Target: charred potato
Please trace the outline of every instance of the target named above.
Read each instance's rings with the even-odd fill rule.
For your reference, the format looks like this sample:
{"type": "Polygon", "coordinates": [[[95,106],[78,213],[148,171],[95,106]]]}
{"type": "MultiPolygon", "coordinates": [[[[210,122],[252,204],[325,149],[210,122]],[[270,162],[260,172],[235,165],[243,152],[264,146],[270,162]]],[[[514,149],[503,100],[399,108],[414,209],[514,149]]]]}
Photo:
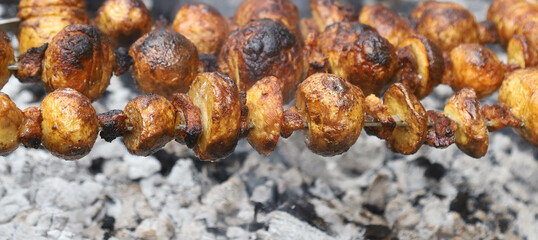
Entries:
{"type": "Polygon", "coordinates": [[[125,107],[124,112],[127,117],[128,125],[132,126],[132,130],[124,134],[123,139],[124,143],[131,154],[146,156],[152,154],[174,138],[175,133],[176,111],[173,105],[165,98],[161,96],[152,94],[147,94],[138,97],[130,101],[125,107]]]}
{"type": "Polygon", "coordinates": [[[283,115],[283,103],[280,82],[276,77],[267,77],[254,84],[253,87],[247,92],[246,99],[246,104],[248,108],[248,116],[247,120],[248,124],[252,126],[247,136],[248,141],[261,155],[268,155],[275,149],[280,135],[283,115]]]}
{"type": "Polygon", "coordinates": [[[0,90],[6,84],[12,73],[8,70],[8,66],[14,63],[15,62],[14,55],[14,51],[11,45],[11,43],[10,39],[6,33],[1,30],[0,31],[0,90]]]}
{"type": "Polygon", "coordinates": [[[404,85],[400,83],[395,83],[387,90],[383,96],[383,102],[391,116],[396,116],[403,122],[407,124],[407,126],[396,126],[392,132],[391,136],[386,139],[387,147],[396,153],[405,154],[412,154],[418,151],[425,141],[427,133],[427,117],[425,109],[420,102],[414,95],[410,93],[404,85]]]}
{"type": "Polygon", "coordinates": [[[173,30],[183,35],[194,43],[199,53],[203,53],[217,55],[229,32],[227,23],[223,16],[214,7],[201,3],[190,3],[192,4],[187,4],[180,8],[176,15],[173,23],[171,27],[173,30]]]}
{"type": "Polygon", "coordinates": [[[318,27],[319,31],[324,31],[326,27],[335,23],[343,21],[355,21],[357,18],[354,7],[352,5],[343,3],[337,0],[310,0],[310,5],[312,16],[318,27]]]}
{"type": "Polygon", "coordinates": [[[507,52],[508,64],[514,64],[522,68],[538,66],[538,51],[530,42],[525,36],[519,35],[514,35],[510,40],[507,47],[506,52],[507,52]]]}
{"type": "Polygon", "coordinates": [[[303,18],[300,23],[301,33],[303,37],[304,43],[303,49],[305,68],[304,67],[305,75],[303,76],[309,76],[315,73],[329,73],[329,68],[328,57],[322,54],[318,47],[318,39],[320,32],[317,28],[313,19],[311,18],[303,18]]]}
{"type": "Polygon", "coordinates": [[[8,154],[12,152],[18,148],[20,141],[19,143],[18,133],[20,128],[24,122],[24,117],[23,113],[7,95],[3,93],[0,93],[0,126],[2,126],[0,129],[0,155],[3,156],[8,154]]]}
{"type": "Polygon", "coordinates": [[[84,24],[88,23],[88,18],[85,9],[85,0],[21,0],[19,4],[19,12],[17,16],[22,20],[18,37],[19,39],[19,52],[24,53],[29,49],[35,47],[39,47],[45,43],[49,42],[53,37],[65,27],[72,24],[84,24]]]}
{"type": "Polygon", "coordinates": [[[97,27],[106,35],[107,35],[115,46],[128,46],[130,45],[141,36],[151,30],[152,19],[150,11],[146,7],[142,0],[106,0],[98,10],[95,20],[97,27]]]}
{"type": "Polygon", "coordinates": [[[369,26],[356,22],[340,22],[329,26],[320,36],[318,42],[319,47],[324,55],[328,56],[331,70],[335,74],[347,80],[351,83],[361,88],[365,94],[379,94],[390,80],[396,68],[397,59],[395,49],[386,39],[379,35],[375,29],[369,26]]]}
{"type": "Polygon", "coordinates": [[[306,138],[305,142],[307,146],[312,152],[325,156],[332,156],[341,154],[348,150],[356,141],[359,136],[363,126],[364,118],[364,96],[361,89],[351,84],[342,78],[335,75],[319,73],[309,77],[299,85],[296,95],[296,101],[295,106],[297,111],[304,121],[308,124],[308,128],[305,132],[306,138]]]}
{"type": "Polygon", "coordinates": [[[195,154],[202,160],[216,160],[221,159],[231,154],[235,148],[239,139],[241,120],[241,109],[238,89],[233,80],[223,74],[216,72],[211,73],[202,73],[197,75],[188,93],[190,98],[194,104],[200,109],[201,117],[202,130],[194,147],[195,154]]]}
{"type": "Polygon", "coordinates": [[[274,76],[281,80],[283,97],[286,103],[290,101],[292,97],[297,85],[301,81],[304,66],[302,49],[295,35],[289,30],[279,23],[269,19],[264,19],[260,20],[254,20],[245,25],[238,31],[231,33],[224,45],[220,53],[218,63],[220,70],[232,78],[238,86],[241,91],[246,91],[252,87],[255,83],[265,77],[274,76]]]}
{"type": "Polygon", "coordinates": [[[67,26],[52,39],[46,51],[42,64],[42,80],[46,88],[49,92],[62,88],[71,88],[80,92],[92,100],[99,99],[106,89],[115,67],[115,57],[113,48],[110,42],[98,29],[91,25],[85,25],[84,24],[67,26]]]}
{"type": "Polygon", "coordinates": [[[99,131],[99,124],[96,112],[92,106],[90,99],[78,92],[72,89],[58,89],[46,96],[41,103],[39,108],[42,114],[41,128],[43,133],[42,140],[44,147],[54,155],[67,160],[78,159],[88,154],[92,148],[99,131]]]}
{"type": "Polygon", "coordinates": [[[483,157],[487,152],[489,142],[489,138],[486,125],[480,111],[480,103],[475,92],[472,88],[463,88],[452,96],[445,105],[444,112],[449,118],[457,123],[458,127],[455,133],[456,143],[459,149],[468,155],[475,158],[483,157]]]}
{"type": "Polygon", "coordinates": [[[182,35],[172,30],[164,28],[159,28],[148,33],[136,41],[131,47],[128,54],[134,59],[133,76],[140,90],[145,93],[153,93],[164,96],[170,99],[175,92],[182,93],[187,92],[197,73],[198,63],[198,53],[194,44],[182,35]]]}
{"type": "Polygon", "coordinates": [[[380,4],[374,5],[368,5],[363,7],[360,12],[359,17],[359,22],[373,27],[377,30],[380,35],[388,40],[392,45],[397,46],[405,39],[412,35],[414,31],[409,24],[408,21],[406,21],[400,16],[393,11],[386,7],[380,4]]]}

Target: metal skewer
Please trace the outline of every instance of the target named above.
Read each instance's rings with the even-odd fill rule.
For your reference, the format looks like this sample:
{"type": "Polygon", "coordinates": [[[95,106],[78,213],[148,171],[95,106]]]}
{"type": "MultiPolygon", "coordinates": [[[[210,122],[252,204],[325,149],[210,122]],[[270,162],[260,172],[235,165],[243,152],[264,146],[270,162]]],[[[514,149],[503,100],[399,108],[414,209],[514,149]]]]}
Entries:
{"type": "Polygon", "coordinates": [[[22,19],[16,18],[9,18],[7,19],[0,19],[0,29],[5,30],[3,31],[15,33],[18,31],[21,20],[22,19]]]}

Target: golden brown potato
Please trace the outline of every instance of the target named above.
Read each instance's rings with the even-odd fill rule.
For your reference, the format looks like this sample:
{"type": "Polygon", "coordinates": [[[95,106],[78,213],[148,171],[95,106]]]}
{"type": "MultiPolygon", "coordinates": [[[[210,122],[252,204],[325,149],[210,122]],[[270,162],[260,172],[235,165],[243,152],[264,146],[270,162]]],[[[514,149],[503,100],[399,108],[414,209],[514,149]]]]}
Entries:
{"type": "Polygon", "coordinates": [[[42,79],[47,91],[51,92],[57,89],[64,88],[71,88],[80,92],[93,100],[99,99],[106,89],[115,67],[115,55],[110,41],[94,26],[81,24],[77,25],[70,25],[65,28],[52,39],[47,49],[43,60],[42,79]]]}
{"type": "Polygon", "coordinates": [[[504,67],[493,51],[486,47],[478,44],[462,44],[450,51],[450,67],[444,71],[445,73],[452,77],[447,77],[451,82],[450,84],[455,91],[458,91],[467,87],[473,88],[479,98],[486,97],[497,90],[504,78],[504,67]]]}
{"type": "Polygon", "coordinates": [[[230,78],[223,74],[216,72],[211,73],[201,73],[197,75],[189,91],[189,96],[193,103],[200,109],[201,115],[202,131],[194,148],[196,155],[202,160],[216,160],[221,159],[231,154],[235,148],[239,139],[241,120],[241,109],[238,89],[234,82],[230,78]]]}
{"type": "Polygon", "coordinates": [[[289,0],[245,0],[239,6],[234,15],[234,21],[241,27],[253,20],[267,18],[278,22],[295,34],[296,38],[300,44],[301,35],[300,30],[298,25],[299,21],[299,12],[297,6],[289,0]]]}
{"type": "Polygon", "coordinates": [[[485,122],[480,111],[480,103],[475,92],[472,88],[463,88],[450,97],[447,104],[445,105],[444,112],[449,118],[458,124],[458,128],[455,133],[456,143],[459,149],[468,155],[475,158],[479,158],[485,155],[487,152],[489,142],[489,138],[485,122]]]}
{"type": "Polygon", "coordinates": [[[309,76],[315,73],[329,73],[329,66],[328,57],[322,54],[318,47],[318,38],[320,33],[317,26],[312,18],[303,18],[300,23],[301,35],[302,33],[304,43],[303,50],[305,67],[304,68],[305,76],[309,76]]]}
{"type": "Polygon", "coordinates": [[[8,154],[12,152],[18,148],[19,144],[19,140],[18,135],[19,129],[24,122],[24,114],[6,94],[0,92],[0,126],[2,126],[0,129],[0,155],[3,156],[8,154]]]}
{"type": "Polygon", "coordinates": [[[133,76],[140,90],[145,93],[153,93],[164,96],[170,99],[174,93],[183,93],[187,92],[197,73],[198,63],[198,53],[194,44],[182,35],[172,30],[164,28],[159,28],[148,33],[136,41],[129,50],[129,54],[135,61],[133,68],[133,76]]]}
{"type": "Polygon", "coordinates": [[[448,51],[462,43],[479,43],[479,37],[478,26],[473,14],[458,4],[453,3],[426,1],[418,4],[411,15],[417,22],[417,30],[436,44],[444,51],[448,51]]]}
{"type": "Polygon", "coordinates": [[[7,82],[11,75],[11,73],[8,69],[8,66],[14,63],[15,62],[14,55],[14,51],[11,45],[11,43],[10,39],[6,33],[1,30],[0,31],[0,89],[4,88],[3,87],[7,82]]]}
{"type": "Polygon", "coordinates": [[[84,24],[88,23],[88,18],[85,9],[85,0],[21,0],[19,4],[19,12],[17,16],[22,20],[18,37],[19,39],[19,52],[22,53],[33,47],[39,47],[45,43],[49,42],[53,37],[65,27],[71,24],[84,24]]]}
{"type": "Polygon", "coordinates": [[[396,68],[397,59],[394,47],[384,38],[379,35],[376,30],[369,26],[356,22],[339,22],[326,28],[319,38],[318,45],[324,55],[328,56],[331,69],[333,73],[345,79],[360,88],[366,94],[379,94],[390,80],[396,68]]]}
{"type": "Polygon", "coordinates": [[[407,124],[407,126],[396,126],[391,136],[386,139],[387,147],[396,153],[405,154],[413,154],[422,146],[426,139],[427,133],[427,117],[425,109],[420,102],[414,95],[410,93],[404,85],[400,83],[395,83],[387,90],[383,96],[383,103],[388,108],[388,112],[393,116],[397,116],[399,120],[407,124]]]}
{"type": "Polygon", "coordinates": [[[514,35],[510,40],[507,47],[506,52],[507,52],[508,64],[514,64],[522,68],[538,66],[538,51],[529,41],[525,36],[519,35],[514,35]]]}
{"type": "Polygon", "coordinates": [[[420,99],[422,99],[429,95],[437,85],[441,83],[445,66],[444,60],[441,50],[431,41],[425,37],[420,35],[415,35],[404,40],[400,43],[398,51],[398,68],[393,79],[402,83],[416,96],[420,99]]]}
{"type": "Polygon", "coordinates": [[[487,19],[495,23],[501,42],[506,45],[516,32],[521,28],[525,28],[526,23],[530,21],[534,21],[538,20],[538,5],[529,3],[524,0],[495,0],[488,10],[487,19]]]}
{"type": "Polygon", "coordinates": [[[99,130],[99,124],[96,112],[92,106],[90,99],[75,90],[63,88],[65,89],[58,89],[46,96],[39,107],[42,114],[42,118],[41,127],[43,134],[42,140],[44,147],[54,155],[67,160],[71,160],[81,158],[90,152],[97,137],[99,130]]]}
{"type": "Polygon", "coordinates": [[[396,13],[390,9],[380,4],[374,5],[368,5],[363,7],[360,12],[359,17],[359,22],[373,27],[377,30],[379,34],[385,38],[392,44],[396,46],[405,39],[412,35],[414,31],[409,24],[409,23],[396,13]]]}
{"type": "Polygon", "coordinates": [[[219,69],[233,79],[241,91],[246,91],[252,87],[256,82],[267,76],[274,76],[281,80],[283,97],[286,103],[290,101],[292,97],[297,85],[301,81],[304,66],[302,49],[297,39],[293,33],[279,23],[269,19],[264,19],[260,20],[254,20],[245,25],[238,31],[231,33],[221,51],[218,62],[219,69]]]}
{"type": "Polygon", "coordinates": [[[176,118],[176,111],[173,105],[165,98],[161,96],[152,94],[147,94],[138,97],[130,101],[125,107],[124,112],[127,117],[128,125],[132,126],[132,130],[125,133],[123,137],[124,143],[131,154],[147,156],[158,150],[174,138],[176,118]]]}
{"type": "Polygon", "coordinates": [[[184,36],[194,43],[199,53],[213,54],[214,55],[218,54],[221,47],[227,37],[229,32],[227,23],[223,16],[218,11],[218,10],[209,5],[201,3],[190,3],[192,4],[187,4],[180,8],[176,15],[171,28],[184,36]]]}
{"type": "Polygon", "coordinates": [[[252,126],[247,136],[247,140],[258,153],[265,155],[269,155],[276,147],[280,134],[283,116],[283,102],[280,81],[275,77],[267,77],[254,84],[253,87],[247,92],[246,99],[246,104],[248,108],[248,114],[247,123],[252,126]]]}
{"type": "Polygon", "coordinates": [[[335,23],[343,21],[355,21],[357,18],[354,7],[349,4],[343,3],[337,0],[310,0],[310,5],[312,16],[316,23],[320,31],[324,31],[326,27],[335,23]]]}
{"type": "Polygon", "coordinates": [[[527,68],[511,72],[503,82],[499,90],[499,102],[507,105],[515,116],[526,125],[522,128],[516,129],[524,139],[538,147],[538,124],[536,120],[538,116],[538,68],[527,68]]]}
{"type": "Polygon", "coordinates": [[[304,80],[299,86],[296,95],[296,101],[295,106],[297,111],[304,121],[308,124],[308,128],[305,133],[306,137],[305,142],[308,148],[315,153],[324,156],[332,156],[341,154],[347,151],[356,141],[359,136],[363,126],[364,118],[364,96],[361,89],[351,84],[342,78],[335,75],[319,73],[311,76],[304,80]]]}
{"type": "Polygon", "coordinates": [[[96,25],[104,34],[108,36],[114,46],[129,46],[141,36],[145,34],[151,30],[152,19],[150,11],[146,7],[142,0],[106,0],[97,12],[95,20],[96,25]]]}

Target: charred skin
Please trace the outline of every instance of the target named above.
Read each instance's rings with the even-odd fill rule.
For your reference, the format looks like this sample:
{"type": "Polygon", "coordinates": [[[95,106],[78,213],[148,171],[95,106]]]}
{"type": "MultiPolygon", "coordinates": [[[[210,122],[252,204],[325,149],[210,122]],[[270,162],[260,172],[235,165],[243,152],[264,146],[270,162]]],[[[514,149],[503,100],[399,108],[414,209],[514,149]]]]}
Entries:
{"type": "Polygon", "coordinates": [[[7,82],[11,75],[11,73],[8,69],[8,66],[14,63],[15,62],[13,46],[12,48],[10,39],[6,33],[1,30],[0,31],[0,89],[4,88],[3,87],[7,82]]]}
{"type": "Polygon", "coordinates": [[[324,31],[326,27],[335,23],[343,21],[356,21],[357,15],[353,6],[348,4],[344,4],[337,0],[310,0],[310,7],[312,14],[313,19],[317,25],[319,31],[324,31]]]}
{"type": "Polygon", "coordinates": [[[42,46],[37,48],[31,48],[27,51],[22,54],[18,57],[18,69],[15,75],[19,80],[21,82],[38,82],[42,80],[43,65],[43,61],[46,51],[48,47],[48,43],[46,43],[42,46]]]}
{"type": "Polygon", "coordinates": [[[18,36],[19,42],[19,52],[24,53],[29,49],[35,47],[39,47],[48,42],[65,27],[72,24],[88,24],[88,17],[85,11],[85,0],[22,0],[19,4],[19,12],[16,16],[22,19],[18,36]]]}
{"type": "Polygon", "coordinates": [[[361,88],[365,94],[379,94],[390,80],[396,68],[397,62],[397,57],[394,47],[384,38],[378,34],[376,30],[369,26],[356,22],[340,22],[329,26],[321,35],[319,39],[318,45],[323,54],[328,56],[331,69],[333,73],[345,79],[351,83],[361,88]]]}
{"type": "Polygon", "coordinates": [[[320,32],[315,24],[314,20],[311,18],[302,18],[300,24],[301,32],[303,39],[304,43],[303,49],[305,68],[305,76],[309,76],[318,73],[329,73],[329,66],[328,57],[322,54],[318,47],[318,40],[320,32]]]}
{"type": "Polygon", "coordinates": [[[281,80],[284,102],[289,102],[292,98],[297,85],[301,81],[304,66],[302,49],[298,41],[293,33],[279,23],[268,19],[254,20],[245,25],[238,31],[231,33],[221,51],[218,62],[219,69],[232,78],[241,91],[246,91],[252,87],[257,81],[269,76],[274,76],[281,80]]]}
{"type": "Polygon", "coordinates": [[[139,89],[145,93],[152,93],[164,96],[171,100],[173,93],[183,93],[187,92],[197,73],[198,63],[198,53],[194,44],[182,35],[172,30],[164,28],[160,28],[146,34],[135,42],[131,47],[128,54],[134,59],[134,64],[132,73],[139,89]]]}
{"type": "Polygon", "coordinates": [[[198,138],[202,131],[201,113],[199,108],[195,106],[191,99],[185,94],[181,93],[174,94],[172,103],[176,109],[178,113],[176,126],[185,126],[176,130],[175,138],[178,143],[186,144],[188,148],[193,148],[196,143],[198,138]]]}
{"type": "Polygon", "coordinates": [[[24,115],[22,111],[16,107],[15,103],[9,98],[9,96],[3,93],[0,93],[0,126],[2,126],[0,129],[0,155],[3,156],[9,154],[18,148],[20,142],[18,136],[19,129],[24,123],[24,115]]]}
{"type": "Polygon", "coordinates": [[[427,111],[428,122],[433,124],[428,130],[426,142],[429,146],[437,148],[445,148],[451,145],[456,141],[455,137],[455,133],[458,128],[457,123],[449,118],[441,112],[435,111],[427,111]]]}
{"type": "Polygon", "coordinates": [[[78,92],[72,89],[58,89],[46,96],[39,107],[42,115],[41,129],[43,133],[42,140],[44,147],[54,155],[61,158],[68,160],[78,159],[88,154],[92,148],[99,131],[99,124],[96,112],[92,106],[90,99],[78,92]]]}
{"type": "Polygon", "coordinates": [[[308,129],[305,130],[305,143],[310,150],[315,153],[324,156],[333,156],[341,154],[348,150],[356,141],[359,136],[363,126],[364,118],[364,96],[361,89],[351,84],[342,78],[335,75],[319,73],[309,77],[299,85],[296,95],[296,101],[295,106],[298,113],[308,125],[308,129]]]}
{"type": "MultiPolygon", "coordinates": [[[[487,19],[495,24],[502,44],[506,45],[513,36],[519,32],[524,31],[523,29],[531,26],[526,26],[527,22],[536,21],[538,20],[538,5],[530,3],[524,0],[496,0],[491,4],[487,14],[487,19]]],[[[535,34],[537,30],[534,29],[535,34]]]]}
{"type": "Polygon", "coordinates": [[[80,92],[94,101],[102,96],[108,85],[116,64],[113,48],[109,40],[95,27],[91,25],[69,25],[54,37],[48,46],[43,60],[42,79],[47,91],[51,92],[57,89],[64,88],[71,88],[80,92]]]}
{"type": "Polygon", "coordinates": [[[359,22],[373,27],[377,30],[379,34],[388,40],[392,45],[397,46],[405,39],[412,35],[414,31],[411,27],[407,21],[390,9],[380,4],[374,5],[368,5],[363,7],[359,15],[359,22]]]}
{"type": "Polygon", "coordinates": [[[103,33],[109,37],[114,46],[129,46],[141,36],[151,30],[152,19],[150,11],[146,7],[142,0],[106,0],[98,10],[95,20],[97,26],[103,33]]]}
{"type": "Polygon", "coordinates": [[[228,24],[223,16],[218,11],[218,10],[209,5],[201,3],[190,3],[192,4],[187,4],[180,8],[176,15],[171,28],[184,36],[194,43],[199,53],[211,54],[214,55],[218,54],[222,45],[226,39],[229,33],[228,24]]]}

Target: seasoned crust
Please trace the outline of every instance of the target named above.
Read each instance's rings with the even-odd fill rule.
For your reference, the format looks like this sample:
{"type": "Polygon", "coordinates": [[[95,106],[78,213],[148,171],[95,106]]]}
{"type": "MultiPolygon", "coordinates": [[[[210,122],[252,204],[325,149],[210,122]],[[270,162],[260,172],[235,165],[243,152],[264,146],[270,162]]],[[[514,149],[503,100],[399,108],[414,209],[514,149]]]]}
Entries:
{"type": "Polygon", "coordinates": [[[6,94],[0,92],[0,126],[2,126],[0,129],[0,155],[3,156],[8,154],[12,152],[17,149],[19,145],[19,141],[18,134],[20,128],[24,123],[24,114],[6,94]]]}
{"type": "Polygon", "coordinates": [[[12,48],[10,39],[6,33],[1,30],[0,31],[0,90],[6,84],[12,73],[8,70],[8,66],[14,63],[15,62],[13,46],[12,48]]]}
{"type": "Polygon", "coordinates": [[[18,64],[19,68],[15,74],[19,81],[24,82],[38,82],[42,80],[43,61],[45,54],[46,50],[48,47],[48,43],[46,43],[42,46],[37,48],[31,48],[27,51],[22,54],[18,57],[18,64]]]}
{"type": "Polygon", "coordinates": [[[363,7],[360,12],[359,17],[359,22],[373,27],[377,30],[379,34],[385,38],[392,44],[396,46],[405,39],[412,35],[414,31],[409,24],[409,22],[404,20],[403,18],[396,13],[390,9],[380,4],[373,5],[368,5],[363,7]]]}
{"type": "Polygon", "coordinates": [[[105,113],[98,114],[98,118],[101,129],[100,133],[100,137],[106,141],[110,142],[116,138],[122,136],[127,131],[127,127],[126,123],[127,119],[127,115],[121,110],[112,110],[105,113]]]}

